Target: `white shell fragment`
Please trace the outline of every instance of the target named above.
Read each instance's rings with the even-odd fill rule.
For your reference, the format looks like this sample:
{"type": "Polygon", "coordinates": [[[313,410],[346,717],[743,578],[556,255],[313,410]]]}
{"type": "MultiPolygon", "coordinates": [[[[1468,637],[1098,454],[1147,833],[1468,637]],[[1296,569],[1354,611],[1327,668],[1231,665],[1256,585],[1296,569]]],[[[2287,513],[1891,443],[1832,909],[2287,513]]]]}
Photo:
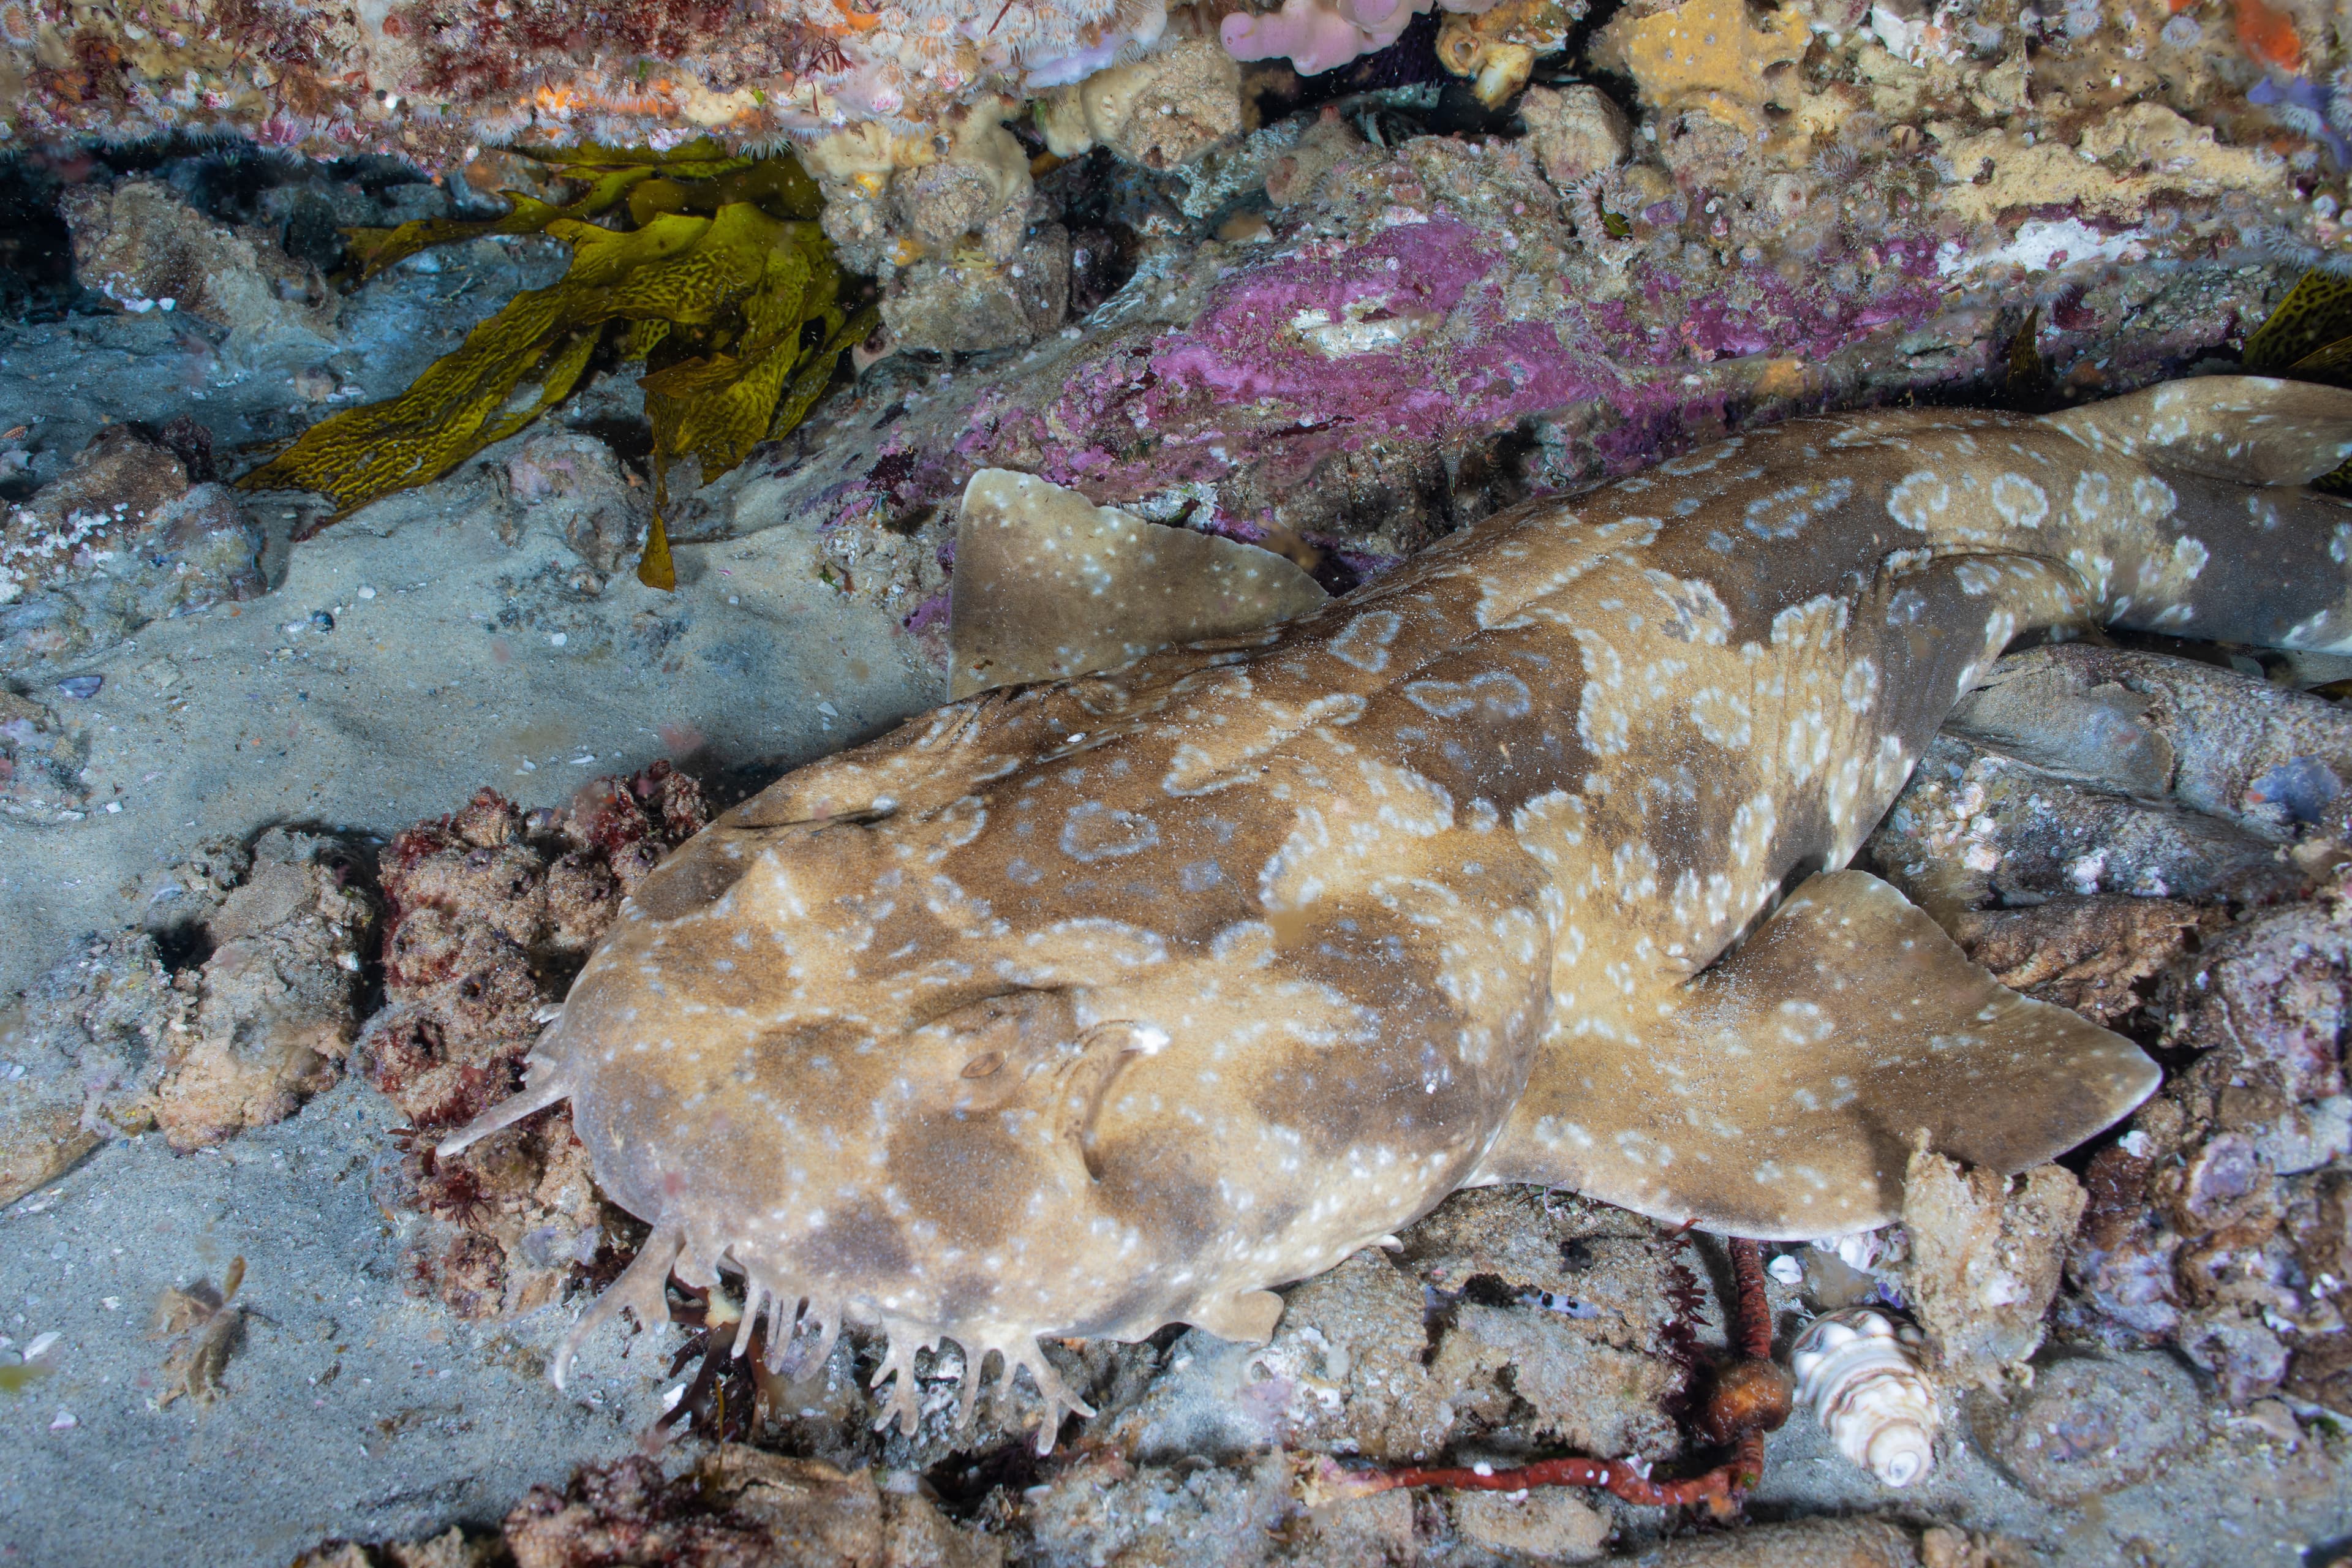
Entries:
{"type": "Polygon", "coordinates": [[[1918,1360],[1918,1330],[1870,1309],[1846,1309],[1818,1318],[1790,1350],[1789,1364],[1797,1381],[1796,1404],[1811,1411],[1842,1452],[1891,1488],[1906,1488],[1926,1477],[1933,1468],[1935,1437],[1939,1422],[1937,1393],[1918,1360]]]}

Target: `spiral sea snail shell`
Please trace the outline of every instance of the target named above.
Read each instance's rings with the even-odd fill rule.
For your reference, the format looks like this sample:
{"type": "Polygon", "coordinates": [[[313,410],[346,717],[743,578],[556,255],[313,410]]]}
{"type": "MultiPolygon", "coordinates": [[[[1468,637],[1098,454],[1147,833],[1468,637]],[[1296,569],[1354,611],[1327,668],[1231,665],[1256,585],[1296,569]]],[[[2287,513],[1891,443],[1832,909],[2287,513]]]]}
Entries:
{"type": "Polygon", "coordinates": [[[1919,1363],[1919,1331],[1878,1311],[1857,1308],[1828,1313],[1815,1321],[1790,1348],[1788,1363],[1796,1379],[1796,1406],[1811,1411],[1842,1452],[1891,1488],[1905,1488],[1925,1478],[1933,1468],[1935,1438],[1939,1420],[1936,1390],[1919,1363]]]}

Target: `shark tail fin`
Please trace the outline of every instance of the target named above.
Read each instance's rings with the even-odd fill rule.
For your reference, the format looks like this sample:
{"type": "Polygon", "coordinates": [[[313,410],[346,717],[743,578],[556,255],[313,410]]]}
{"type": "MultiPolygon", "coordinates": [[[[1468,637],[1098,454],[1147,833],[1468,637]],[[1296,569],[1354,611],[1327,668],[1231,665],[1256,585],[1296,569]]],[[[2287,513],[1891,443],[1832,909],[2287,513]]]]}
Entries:
{"type": "Polygon", "coordinates": [[[2241,485],[2296,486],[2314,483],[2344,468],[2352,458],[2352,390],[2312,382],[2251,375],[2199,377],[2164,384],[2127,395],[2044,416],[2047,423],[2064,430],[2095,450],[2119,452],[2161,469],[2241,485]]]}
{"type": "Polygon", "coordinates": [[[2185,637],[2333,652],[2352,651],[2352,389],[2258,376],[2215,376],[2169,384],[2045,418],[2046,424],[2120,463],[2094,464],[2067,502],[2068,560],[2090,589],[2098,618],[2112,625],[2185,637]]]}

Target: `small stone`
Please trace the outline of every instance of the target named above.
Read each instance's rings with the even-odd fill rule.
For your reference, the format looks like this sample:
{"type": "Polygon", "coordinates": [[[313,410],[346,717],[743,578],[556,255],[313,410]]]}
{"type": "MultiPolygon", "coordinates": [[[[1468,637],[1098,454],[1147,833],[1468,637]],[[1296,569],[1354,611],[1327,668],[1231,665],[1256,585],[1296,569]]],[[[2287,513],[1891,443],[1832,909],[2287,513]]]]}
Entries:
{"type": "Polygon", "coordinates": [[[86,674],[63,678],[57,682],[58,689],[65,695],[77,700],[89,700],[96,697],[103,685],[104,678],[99,675],[86,674]]]}
{"type": "Polygon", "coordinates": [[[2303,1432],[2291,1408],[2283,1401],[2275,1399],[2255,1401],[2244,1413],[2242,1420],[2267,1436],[2291,1449],[2300,1446],[2303,1432]]]}
{"type": "Polygon", "coordinates": [[[1538,1489],[1513,1493],[1477,1491],[1457,1493],[1452,1500],[1456,1530],[1465,1542],[1491,1552],[1512,1553],[1546,1562],[1572,1562],[1600,1557],[1611,1529],[1610,1519],[1570,1490],[1538,1489]]]}
{"type": "MultiPolygon", "coordinates": [[[[505,466],[508,495],[539,521],[554,530],[593,572],[608,575],[636,557],[651,515],[650,497],[630,485],[630,476],[604,442],[578,432],[548,431],[530,437],[505,466]]],[[[671,538],[683,542],[698,536],[672,518],[671,538]]]]}
{"type": "Polygon", "coordinates": [[[2150,1352],[2112,1356],[2071,1357],[2039,1368],[2033,1385],[2005,1405],[1994,1405],[1979,1416],[1979,1439],[2027,1491],[2047,1502],[2064,1505],[2118,1490],[2146,1479],[2162,1459],[2184,1447],[2189,1439],[2187,1414],[2203,1403],[2193,1377],[2166,1354],[2150,1352]]]}

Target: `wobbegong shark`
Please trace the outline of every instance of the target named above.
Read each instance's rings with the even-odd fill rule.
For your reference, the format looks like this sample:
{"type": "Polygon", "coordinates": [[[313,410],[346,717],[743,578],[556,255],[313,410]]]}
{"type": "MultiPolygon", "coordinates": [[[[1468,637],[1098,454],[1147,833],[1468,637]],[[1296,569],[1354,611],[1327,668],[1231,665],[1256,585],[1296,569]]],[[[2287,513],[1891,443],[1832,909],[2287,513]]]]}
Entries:
{"type": "Polygon", "coordinates": [[[1852,1233],[1895,1218],[1913,1142],[2005,1173],[2042,1163],[2112,1125],[2155,1089],[2159,1069],[2128,1040],[1999,985],[1892,887],[1849,866],[1951,707],[2014,637],[2099,624],[2294,648],[2352,651],[2352,508],[2307,484],[2352,456],[2352,392],[2263,378],[2215,376],[2041,417],[1927,409],[1801,419],[1724,441],[1570,500],[1533,500],[1448,538],[1375,583],[1276,627],[1167,647],[1108,672],[977,693],[793,774],[721,816],[646,879],[533,1049],[526,1088],[443,1144],[444,1152],[565,1099],[606,1194],[653,1226],[633,1266],[576,1324],[554,1367],[622,1306],[660,1321],[666,1280],[746,1282],[740,1353],[764,1310],[774,1356],[827,1352],[845,1320],[884,1331],[891,1416],[914,1430],[916,1351],[953,1341],[964,1353],[964,1411],[992,1353],[1005,1390],[1024,1367],[1042,1396],[1041,1447],[1081,1404],[1037,1350],[1041,1336],[1142,1338],[1171,1321],[1262,1342],[1283,1310],[1273,1287],[1320,1272],[1473,1184],[1541,1184],[1731,1236],[1793,1239],[1852,1233]]]}

